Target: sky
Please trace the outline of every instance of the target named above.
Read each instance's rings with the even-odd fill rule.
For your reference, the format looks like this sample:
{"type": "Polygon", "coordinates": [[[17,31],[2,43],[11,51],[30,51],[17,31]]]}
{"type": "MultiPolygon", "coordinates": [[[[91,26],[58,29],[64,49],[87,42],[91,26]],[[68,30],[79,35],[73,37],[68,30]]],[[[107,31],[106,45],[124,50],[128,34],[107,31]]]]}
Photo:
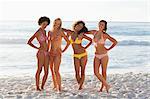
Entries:
{"type": "Polygon", "coordinates": [[[64,21],[74,21],[78,20],[95,21],[103,19],[109,21],[124,21],[143,22],[150,22],[150,0],[0,0],[0,20],[30,20],[34,21],[39,19],[39,17],[44,16],[46,16],[53,20],[58,17],[62,19],[64,21]]]}

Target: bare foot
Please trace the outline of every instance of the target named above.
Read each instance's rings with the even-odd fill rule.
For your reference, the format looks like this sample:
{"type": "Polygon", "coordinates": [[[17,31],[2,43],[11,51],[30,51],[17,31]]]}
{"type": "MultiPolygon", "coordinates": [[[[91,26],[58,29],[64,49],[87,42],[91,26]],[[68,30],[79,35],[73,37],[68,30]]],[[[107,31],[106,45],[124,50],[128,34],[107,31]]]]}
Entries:
{"type": "Polygon", "coordinates": [[[41,90],[38,86],[36,90],[38,91],[42,91],[41,90]]]}
{"type": "Polygon", "coordinates": [[[60,94],[62,92],[58,90],[57,93],[60,94]]]}
{"type": "Polygon", "coordinates": [[[53,87],[53,91],[54,89],[56,92],[57,88],[58,87],[53,87]]]}
{"type": "Polygon", "coordinates": [[[106,88],[107,93],[109,93],[109,89],[112,87],[109,85],[107,85],[106,88]]]}
{"type": "Polygon", "coordinates": [[[78,90],[82,90],[83,89],[81,85],[78,90]]]}
{"type": "Polygon", "coordinates": [[[61,92],[61,87],[59,87],[58,90],[59,91],[61,92]]]}
{"type": "Polygon", "coordinates": [[[41,86],[41,89],[44,90],[44,88],[45,87],[41,86]]]}
{"type": "Polygon", "coordinates": [[[98,92],[102,92],[103,91],[102,87],[98,92]]]}
{"type": "Polygon", "coordinates": [[[61,91],[61,88],[58,88],[57,90],[57,94],[58,92],[60,95],[61,91]]]}

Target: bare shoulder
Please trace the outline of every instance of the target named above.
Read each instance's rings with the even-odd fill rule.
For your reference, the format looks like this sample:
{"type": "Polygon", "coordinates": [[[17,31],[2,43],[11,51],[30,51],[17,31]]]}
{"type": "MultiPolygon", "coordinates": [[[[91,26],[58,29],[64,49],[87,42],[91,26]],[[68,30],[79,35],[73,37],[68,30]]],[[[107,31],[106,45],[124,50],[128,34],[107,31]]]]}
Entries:
{"type": "Polygon", "coordinates": [[[81,33],[77,36],[80,38],[84,38],[85,34],[84,36],[84,33],[81,33]]]}
{"type": "Polygon", "coordinates": [[[73,31],[69,31],[65,32],[68,36],[70,36],[75,32],[73,31]]]}
{"type": "Polygon", "coordinates": [[[103,35],[104,33],[104,37],[109,38],[110,36],[108,33],[104,32],[103,35]]]}
{"type": "Polygon", "coordinates": [[[82,37],[84,36],[84,33],[80,33],[79,36],[82,37]]]}
{"type": "Polygon", "coordinates": [[[60,32],[63,37],[65,34],[62,28],[60,31],[60,32]]]}
{"type": "Polygon", "coordinates": [[[41,31],[39,28],[35,33],[34,36],[37,36],[35,37],[39,36],[39,35],[41,31]]]}

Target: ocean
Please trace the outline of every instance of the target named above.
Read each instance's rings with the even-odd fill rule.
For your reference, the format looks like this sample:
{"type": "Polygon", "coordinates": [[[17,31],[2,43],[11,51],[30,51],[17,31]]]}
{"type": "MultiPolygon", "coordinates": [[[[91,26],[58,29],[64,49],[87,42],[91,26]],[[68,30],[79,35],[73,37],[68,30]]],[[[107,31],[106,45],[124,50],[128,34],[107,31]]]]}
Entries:
{"type": "MultiPolygon", "coordinates": [[[[150,72],[150,23],[148,22],[108,22],[108,28],[107,33],[118,41],[118,45],[108,52],[109,55],[108,74],[114,73],[137,72],[150,72]]],[[[36,56],[37,50],[33,48],[26,44],[28,39],[32,36],[39,27],[36,21],[0,21],[0,75],[34,75],[36,71],[37,67],[37,63],[36,56]]],[[[60,67],[60,71],[62,75],[65,74],[74,74],[74,66],[73,59],[72,54],[73,56],[73,51],[71,45],[70,45],[68,49],[62,55],[62,61],[60,67]]],[[[86,67],[86,74],[93,74],[93,65],[94,53],[95,49],[93,45],[93,44],[87,49],[88,55],[88,61],[86,67]]],[[[89,30],[96,29],[97,29],[98,23],[98,22],[87,21],[86,24],[89,30]]],[[[62,27],[72,29],[72,26],[74,22],[68,21],[64,21],[62,25],[62,27]]],[[[47,32],[50,30],[53,23],[51,21],[51,25],[46,28],[47,32]]],[[[106,47],[110,46],[111,43],[107,40],[106,47]]],[[[82,44],[83,44],[83,46],[88,42],[84,40],[82,44]]],[[[62,48],[65,46],[65,43],[63,39],[62,48]]],[[[34,41],[35,44],[38,45],[37,41],[34,41]]],[[[92,38],[92,36],[88,35],[88,36],[92,38]]]]}

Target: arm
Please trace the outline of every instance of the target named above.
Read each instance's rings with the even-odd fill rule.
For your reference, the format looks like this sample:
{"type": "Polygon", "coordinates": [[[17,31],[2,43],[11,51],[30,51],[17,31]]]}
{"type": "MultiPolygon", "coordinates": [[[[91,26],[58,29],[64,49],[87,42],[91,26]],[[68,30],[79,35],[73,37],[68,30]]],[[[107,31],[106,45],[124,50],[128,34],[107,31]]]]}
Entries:
{"type": "Polygon", "coordinates": [[[62,31],[67,33],[67,37],[69,37],[74,31],[68,29],[62,28],[62,31]]]}
{"type": "Polygon", "coordinates": [[[83,34],[83,38],[84,38],[90,41],[85,47],[86,50],[92,43],[92,39],[89,37],[83,34]]]}
{"type": "Polygon", "coordinates": [[[105,49],[109,51],[110,50],[115,46],[117,45],[115,44],[119,43],[113,38],[106,33],[105,34],[107,39],[109,39],[113,44],[107,49],[105,49]]]}
{"type": "Polygon", "coordinates": [[[91,30],[87,32],[84,33],[86,34],[90,34],[94,35],[96,33],[94,32],[98,32],[95,30],[91,30]]]}
{"type": "Polygon", "coordinates": [[[37,34],[37,32],[28,40],[27,44],[28,44],[32,47],[38,49],[40,49],[36,46],[32,43],[32,42],[35,38],[37,34]]]}
{"type": "Polygon", "coordinates": [[[65,40],[67,43],[67,44],[63,50],[61,51],[63,52],[69,47],[70,43],[69,39],[67,37],[64,33],[65,32],[62,32],[62,36],[65,40]]]}

